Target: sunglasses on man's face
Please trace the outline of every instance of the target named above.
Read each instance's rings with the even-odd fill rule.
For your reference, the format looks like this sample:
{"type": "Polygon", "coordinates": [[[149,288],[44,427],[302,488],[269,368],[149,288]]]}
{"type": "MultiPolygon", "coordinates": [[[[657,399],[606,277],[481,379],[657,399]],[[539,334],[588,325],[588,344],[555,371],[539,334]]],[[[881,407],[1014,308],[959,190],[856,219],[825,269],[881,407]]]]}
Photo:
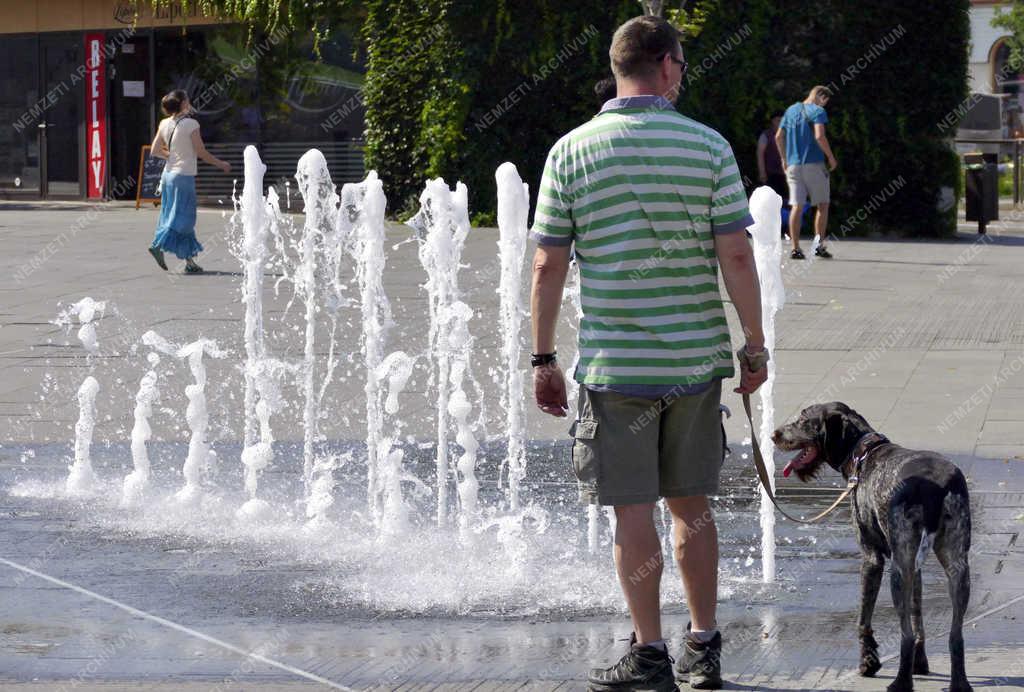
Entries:
{"type": "Polygon", "coordinates": [[[682,75],[685,76],[688,67],[688,63],[684,60],[679,59],[670,53],[666,53],[665,55],[670,58],[671,61],[679,65],[680,65],[682,75]]]}

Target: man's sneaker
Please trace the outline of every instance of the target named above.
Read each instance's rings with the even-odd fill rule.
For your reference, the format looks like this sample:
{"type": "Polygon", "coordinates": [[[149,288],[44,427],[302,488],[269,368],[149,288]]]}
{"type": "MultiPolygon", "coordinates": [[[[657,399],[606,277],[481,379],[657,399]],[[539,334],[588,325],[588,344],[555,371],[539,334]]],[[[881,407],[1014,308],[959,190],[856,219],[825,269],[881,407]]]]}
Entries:
{"type": "Polygon", "coordinates": [[[830,259],[834,256],[829,252],[825,246],[822,245],[815,248],[815,255],[822,258],[830,259]]]}
{"type": "Polygon", "coordinates": [[[791,251],[790,258],[796,260],[801,260],[805,259],[805,256],[801,249],[798,248],[791,251]]]}
{"type": "Polygon", "coordinates": [[[636,645],[634,633],[630,640],[630,650],[616,664],[608,668],[596,668],[591,670],[588,679],[588,689],[592,692],[630,691],[641,692],[678,692],[672,669],[673,660],[666,650],[656,647],[636,645]]]}
{"type": "Polygon", "coordinates": [[[689,681],[691,689],[721,689],[723,685],[721,674],[721,652],[722,640],[720,632],[716,632],[713,638],[707,643],[701,643],[689,633],[689,625],[683,652],[677,667],[677,679],[681,681],[689,681]]]}

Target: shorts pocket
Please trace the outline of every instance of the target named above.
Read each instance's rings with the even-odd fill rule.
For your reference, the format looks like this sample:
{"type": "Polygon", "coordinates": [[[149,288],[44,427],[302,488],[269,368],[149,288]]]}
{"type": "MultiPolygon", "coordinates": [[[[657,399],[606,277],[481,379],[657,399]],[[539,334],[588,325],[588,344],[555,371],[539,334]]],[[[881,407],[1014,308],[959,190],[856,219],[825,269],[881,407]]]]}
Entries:
{"type": "Polygon", "coordinates": [[[571,432],[574,439],[572,449],[572,461],[574,474],[581,485],[589,488],[596,489],[598,477],[597,441],[598,421],[591,419],[581,419],[574,422],[571,432]]]}

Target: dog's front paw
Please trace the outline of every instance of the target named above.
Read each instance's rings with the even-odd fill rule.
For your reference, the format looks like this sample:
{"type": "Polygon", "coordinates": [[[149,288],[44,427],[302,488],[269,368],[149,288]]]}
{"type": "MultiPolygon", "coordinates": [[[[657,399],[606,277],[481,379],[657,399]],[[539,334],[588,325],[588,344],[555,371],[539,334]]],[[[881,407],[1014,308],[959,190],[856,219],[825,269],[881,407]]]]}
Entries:
{"type": "Polygon", "coordinates": [[[873,677],[881,667],[881,663],[878,654],[878,647],[877,643],[871,634],[864,634],[861,638],[861,651],[859,672],[861,676],[868,677],[873,677]]]}
{"type": "Polygon", "coordinates": [[[963,681],[953,681],[949,688],[949,692],[973,692],[972,686],[965,680],[963,681]]]}
{"type": "Polygon", "coordinates": [[[861,676],[866,677],[873,677],[881,669],[881,664],[876,651],[872,652],[862,652],[861,657],[859,671],[861,676]]]}

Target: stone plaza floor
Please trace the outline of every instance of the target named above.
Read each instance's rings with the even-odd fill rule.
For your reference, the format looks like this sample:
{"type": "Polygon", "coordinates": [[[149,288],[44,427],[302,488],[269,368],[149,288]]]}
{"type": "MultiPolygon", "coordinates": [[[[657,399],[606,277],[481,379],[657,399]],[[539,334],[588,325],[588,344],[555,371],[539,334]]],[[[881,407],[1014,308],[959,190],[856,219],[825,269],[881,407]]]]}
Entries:
{"type": "MultiPolygon", "coordinates": [[[[126,447],[141,359],[131,347],[148,327],[177,342],[210,336],[232,353],[209,366],[211,389],[235,376],[242,348],[239,262],[230,255],[223,210],[200,209],[198,235],[207,247],[202,277],[159,271],[147,253],[156,212],[118,204],[0,203],[0,523],[0,690],[240,690],[244,689],[577,690],[588,667],[617,660],[630,627],[615,590],[609,552],[587,561],[579,578],[595,580],[582,609],[561,601],[550,607],[377,608],[337,587],[331,573],[352,568],[239,539],[213,540],[166,531],[140,531],[109,512],[97,521],[90,506],[12,491],[36,472],[55,475],[66,459],[78,410],[73,391],[88,371],[102,382],[95,444],[100,473],[122,473],[131,459],[126,447]],[[53,323],[59,308],[86,296],[110,302],[99,328],[100,354],[87,362],[73,332],[53,323]]],[[[1024,424],[1024,214],[1005,209],[983,238],[965,223],[955,241],[851,239],[831,243],[835,259],[783,263],[788,301],[777,318],[775,423],[780,423],[811,402],[844,400],[896,443],[943,452],[955,460],[969,477],[975,518],[972,600],[966,630],[968,674],[974,687],[1024,688],[1024,424]]],[[[859,561],[847,511],[808,531],[780,523],[779,583],[762,586],[747,559],[758,538],[742,406],[729,385],[723,400],[735,414],[726,424],[733,451],[719,505],[723,537],[723,590],[720,621],[726,636],[724,666],[729,690],[880,690],[893,679],[898,638],[886,583],[879,598],[875,629],[886,659],[877,679],[856,676],[859,561]]],[[[474,229],[465,249],[462,288],[475,311],[476,371],[486,390],[497,350],[496,229],[474,229]]],[[[385,284],[396,319],[390,342],[414,353],[426,347],[424,276],[406,227],[392,227],[385,284]]],[[[925,614],[933,675],[914,679],[924,692],[948,687],[948,597],[935,560],[925,566],[925,614]]],[[[357,361],[344,366],[330,397],[323,432],[330,439],[359,439],[363,396],[357,361]]],[[[269,279],[264,299],[269,322],[282,327],[267,339],[277,354],[297,356],[302,336],[290,330],[301,312],[285,283],[276,295],[269,279]]],[[[241,436],[240,401],[221,395],[211,404],[211,441],[227,461],[241,436]]],[[[410,438],[431,440],[433,404],[424,374],[416,374],[402,408],[410,438]]],[[[184,410],[184,369],[177,390],[169,386],[153,425],[155,438],[176,454],[187,437],[174,412],[184,410]]],[[[801,508],[821,507],[838,482],[831,477],[809,487],[779,479],[780,496],[801,508]]],[[[568,426],[526,407],[529,439],[562,450],[568,426]]],[[[685,604],[667,596],[665,629],[677,645],[687,619],[685,604]]],[[[300,414],[286,411],[274,423],[279,440],[295,443],[300,414]]],[[[566,468],[550,468],[553,486],[572,489],[566,468]]],[[[341,353],[357,350],[358,333],[342,330],[341,353]]],[[[489,416],[491,434],[501,435],[496,395],[489,416]]],[[[572,330],[559,331],[559,349],[570,351],[572,330]]],[[[671,567],[664,581],[679,580],[671,567]]]]}

